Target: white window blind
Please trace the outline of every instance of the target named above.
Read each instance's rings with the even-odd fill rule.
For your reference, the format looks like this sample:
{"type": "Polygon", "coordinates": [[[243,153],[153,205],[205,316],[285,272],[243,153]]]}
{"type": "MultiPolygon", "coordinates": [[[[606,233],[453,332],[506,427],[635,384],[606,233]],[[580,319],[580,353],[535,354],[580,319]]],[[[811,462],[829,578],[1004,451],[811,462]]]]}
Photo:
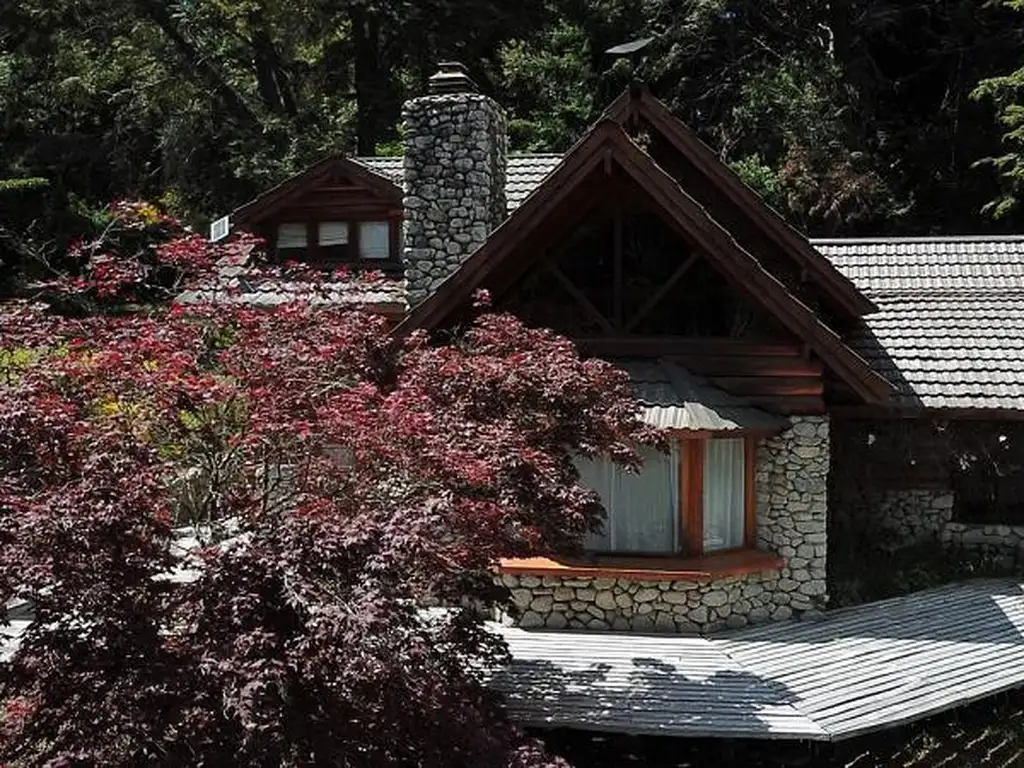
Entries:
{"type": "Polygon", "coordinates": [[[349,242],[349,226],[347,222],[319,222],[318,243],[322,247],[345,245],[349,242]]]}
{"type": "Polygon", "coordinates": [[[390,257],[390,224],[386,222],[361,222],[360,227],[359,238],[360,256],[364,259],[386,259],[390,257]]]}
{"type": "Polygon", "coordinates": [[[674,442],[669,456],[647,448],[639,451],[645,463],[639,474],[631,473],[609,461],[577,460],[576,464],[581,474],[581,482],[598,493],[607,512],[603,533],[590,535],[586,543],[587,550],[603,552],[662,554],[675,552],[678,548],[678,455],[674,442]]]}
{"type": "Polygon", "coordinates": [[[307,239],[307,228],[305,223],[283,223],[278,226],[277,232],[276,245],[278,249],[304,249],[308,246],[307,239]]]}
{"type": "Polygon", "coordinates": [[[708,552],[739,547],[744,544],[745,500],[745,482],[744,439],[711,439],[706,442],[703,485],[703,507],[704,551],[708,552]]]}

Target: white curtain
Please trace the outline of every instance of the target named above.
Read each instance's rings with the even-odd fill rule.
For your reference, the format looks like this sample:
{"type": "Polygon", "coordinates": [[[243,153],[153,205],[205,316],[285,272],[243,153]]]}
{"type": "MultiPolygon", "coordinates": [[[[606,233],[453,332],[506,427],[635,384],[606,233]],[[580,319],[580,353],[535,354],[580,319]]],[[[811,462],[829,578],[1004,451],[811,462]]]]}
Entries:
{"type": "Polygon", "coordinates": [[[283,223],[278,226],[277,232],[276,247],[279,249],[305,249],[307,246],[307,228],[305,223],[283,223]]]}
{"type": "Polygon", "coordinates": [[[587,550],[622,553],[668,554],[678,551],[678,455],[675,443],[669,455],[645,448],[638,450],[645,464],[639,474],[628,472],[609,461],[577,460],[577,466],[581,474],[581,482],[598,493],[607,511],[604,532],[599,535],[591,535],[586,543],[587,550]]]}
{"type": "Polygon", "coordinates": [[[390,237],[390,224],[386,222],[362,222],[360,225],[359,238],[360,254],[362,259],[386,259],[390,257],[389,241],[390,237]]]}
{"type": "Polygon", "coordinates": [[[741,547],[744,541],[745,501],[745,482],[744,439],[711,439],[706,442],[703,484],[703,510],[704,552],[741,547]]]}
{"type": "Polygon", "coordinates": [[[349,238],[348,222],[320,222],[318,242],[321,247],[344,245],[348,244],[349,238]]]}

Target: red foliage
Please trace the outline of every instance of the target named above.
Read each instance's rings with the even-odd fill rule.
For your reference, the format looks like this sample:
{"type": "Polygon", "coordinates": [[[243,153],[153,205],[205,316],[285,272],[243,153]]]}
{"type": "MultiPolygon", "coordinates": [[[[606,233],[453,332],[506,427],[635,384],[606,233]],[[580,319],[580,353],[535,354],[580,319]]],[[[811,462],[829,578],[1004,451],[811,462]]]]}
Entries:
{"type": "MultiPolygon", "coordinates": [[[[624,374],[602,362],[581,360],[570,342],[502,315],[484,314],[460,337],[437,347],[418,335],[397,347],[379,317],[295,303],[267,311],[231,305],[178,307],[169,312],[62,318],[35,304],[0,309],[0,410],[0,606],[17,596],[35,605],[35,618],[11,663],[0,668],[0,765],[315,765],[532,766],[555,763],[502,719],[500,703],[481,683],[479,672],[502,660],[503,646],[483,628],[479,610],[507,600],[489,571],[501,556],[572,550],[601,517],[595,495],[578,486],[572,454],[603,454],[634,463],[633,442],[653,439],[641,423],[624,374]],[[204,546],[184,555],[173,546],[175,527],[193,525],[204,546]]],[[[210,250],[192,235],[158,248],[160,260],[193,269],[210,250]]]]}

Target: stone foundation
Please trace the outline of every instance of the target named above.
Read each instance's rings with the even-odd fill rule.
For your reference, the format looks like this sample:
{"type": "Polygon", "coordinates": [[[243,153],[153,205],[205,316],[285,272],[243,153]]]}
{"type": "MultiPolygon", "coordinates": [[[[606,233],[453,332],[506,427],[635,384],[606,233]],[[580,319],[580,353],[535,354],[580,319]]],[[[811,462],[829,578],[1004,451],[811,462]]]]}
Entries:
{"type": "Polygon", "coordinates": [[[706,633],[727,628],[739,628],[773,619],[787,619],[793,616],[793,603],[810,605],[810,596],[799,593],[801,585],[791,580],[782,580],[777,572],[725,578],[705,583],[685,581],[646,581],[610,578],[580,578],[504,575],[501,580],[511,590],[513,602],[520,613],[519,625],[524,628],[615,630],[654,632],[706,633]]]}
{"type": "Polygon", "coordinates": [[[703,581],[650,581],[638,579],[516,575],[501,576],[520,614],[519,625],[525,628],[620,630],[648,632],[706,633],[807,614],[814,615],[827,604],[826,569],[827,534],[826,529],[827,480],[829,465],[829,422],[823,417],[793,417],[791,426],[780,434],[760,442],[756,458],[757,548],[781,556],[785,563],[781,570],[703,581]]]}

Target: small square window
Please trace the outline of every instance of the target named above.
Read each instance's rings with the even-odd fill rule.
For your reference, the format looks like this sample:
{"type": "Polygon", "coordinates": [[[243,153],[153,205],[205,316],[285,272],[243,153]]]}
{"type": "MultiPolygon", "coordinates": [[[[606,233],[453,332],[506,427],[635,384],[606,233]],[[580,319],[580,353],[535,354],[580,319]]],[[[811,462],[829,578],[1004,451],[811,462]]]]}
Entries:
{"type": "Polygon", "coordinates": [[[359,240],[360,258],[370,260],[381,260],[390,258],[390,231],[391,227],[388,222],[369,222],[360,222],[359,240]]]}
{"type": "Polygon", "coordinates": [[[294,259],[304,256],[308,248],[307,225],[303,223],[281,223],[277,229],[275,246],[278,256],[284,259],[294,259]]]}
{"type": "Polygon", "coordinates": [[[350,258],[349,224],[345,222],[319,222],[318,227],[318,254],[320,258],[332,260],[346,260],[350,258]]]}

